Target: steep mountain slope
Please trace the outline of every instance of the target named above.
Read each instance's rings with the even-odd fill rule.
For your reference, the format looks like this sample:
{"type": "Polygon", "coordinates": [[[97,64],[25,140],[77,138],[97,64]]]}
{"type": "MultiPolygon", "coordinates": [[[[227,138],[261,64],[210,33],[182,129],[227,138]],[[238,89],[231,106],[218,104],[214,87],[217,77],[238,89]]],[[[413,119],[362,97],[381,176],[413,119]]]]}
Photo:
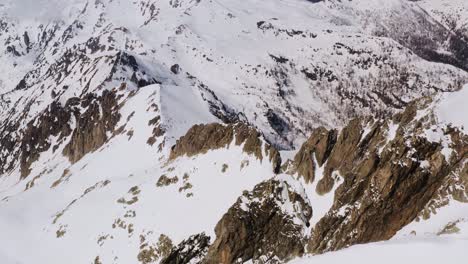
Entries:
{"type": "MultiPolygon", "coordinates": [[[[18,120],[20,115],[25,114],[22,124],[44,109],[54,100],[65,102],[68,98],[116,86],[127,79],[128,89],[153,83],[160,83],[164,87],[180,86],[188,92],[200,94],[213,115],[224,121],[246,121],[259,128],[269,140],[284,148],[296,147],[312,128],[322,124],[328,127],[342,126],[348,118],[363,114],[385,114],[402,108],[412,99],[438,91],[457,90],[467,78],[466,72],[447,65],[432,63],[423,60],[445,61],[428,55],[435,53],[447,54],[451,52],[445,45],[448,30],[440,26],[432,26],[436,22],[429,16],[415,16],[404,14],[394,19],[391,15],[403,11],[417,13],[419,6],[402,1],[381,1],[383,5],[350,2],[346,3],[330,1],[313,4],[307,1],[273,1],[267,4],[261,2],[213,1],[91,1],[84,1],[71,1],[62,13],[66,16],[51,20],[16,18],[8,7],[17,5],[15,0],[5,6],[1,38],[4,44],[2,63],[9,74],[2,77],[2,119],[18,120]],[[390,16],[385,23],[412,23],[415,32],[433,32],[437,35],[426,50],[403,38],[408,32],[399,32],[400,25],[389,26],[377,18],[390,16]],[[364,6],[380,6],[370,16],[364,6]],[[18,105],[25,111],[12,113],[18,105]],[[387,32],[381,32],[380,28],[388,28],[387,32]]],[[[466,61],[454,53],[455,57],[447,55],[448,62],[465,69],[466,61]]]]}
{"type": "Polygon", "coordinates": [[[151,102],[153,92],[150,86],[134,95],[131,108],[123,107],[120,113],[126,118],[132,116],[126,124],[124,130],[108,140],[105,145],[72,164],[62,154],[63,145],[56,150],[43,153],[30,175],[36,175],[18,183],[10,177],[2,177],[1,231],[9,244],[2,244],[2,248],[20,262],[29,263],[38,259],[42,262],[56,263],[69,262],[83,263],[92,261],[97,258],[103,262],[133,263],[139,260],[143,262],[149,257],[155,260],[159,259],[159,243],[170,245],[177,243],[194,233],[206,232],[210,236],[216,222],[243,190],[252,188],[255,184],[271,176],[273,168],[263,143],[257,136],[244,127],[226,129],[231,131],[230,138],[226,137],[225,145],[220,145],[221,150],[213,150],[203,155],[166,159],[165,150],[158,151],[159,146],[164,139],[160,135],[152,142],[153,134],[152,127],[133,129],[134,122],[151,123],[156,113],[146,110],[147,103],[151,102]],[[249,148],[239,145],[253,141],[249,146],[259,149],[262,161],[256,156],[247,154],[249,148]],[[78,246],[80,252],[79,256],[74,256],[78,246]],[[21,254],[26,249],[29,254],[21,254]]]}
{"type": "Polygon", "coordinates": [[[452,25],[448,17],[464,15],[465,2],[450,2],[393,0],[331,1],[275,0],[270,1],[194,0],[111,0],[19,1],[7,0],[0,4],[0,162],[0,259],[2,263],[283,263],[302,256],[337,250],[356,244],[392,239],[423,238],[456,233],[463,245],[466,234],[468,123],[464,101],[468,95],[467,49],[465,24],[452,25]]]}
{"type": "Polygon", "coordinates": [[[461,0],[456,0],[452,1],[444,0],[439,1],[433,0],[424,0],[417,3],[434,17],[438,21],[445,26],[454,32],[464,35],[465,39],[468,35],[468,2],[461,0]]]}
{"type": "Polygon", "coordinates": [[[346,262],[351,264],[374,263],[391,264],[397,262],[421,262],[433,264],[444,262],[456,263],[466,258],[465,247],[466,249],[466,237],[456,240],[452,237],[448,238],[403,239],[399,240],[360,245],[340,251],[307,258],[295,260],[289,263],[298,264],[306,264],[313,263],[330,264],[346,262]]]}
{"type": "MultiPolygon", "coordinates": [[[[348,247],[352,245],[391,239],[395,236],[395,241],[383,245],[405,242],[416,248],[432,247],[435,241],[446,241],[452,235],[458,251],[466,241],[466,214],[468,207],[467,181],[468,177],[468,137],[464,128],[468,124],[465,116],[456,122],[449,121],[444,118],[447,104],[452,112],[463,107],[463,102],[456,98],[466,98],[468,85],[463,91],[433,99],[425,98],[413,103],[403,112],[388,120],[356,119],[340,131],[316,130],[295,156],[294,161],[286,162],[283,167],[283,173],[257,185],[251,192],[244,193],[216,225],[216,238],[211,245],[205,245],[207,252],[201,263],[281,263],[306,253],[318,254],[348,247]]],[[[173,251],[171,259],[184,259],[190,262],[189,253],[173,251]]],[[[401,247],[396,247],[396,254],[404,254],[401,247]]],[[[466,256],[466,252],[457,252],[456,256],[466,256]]],[[[455,248],[445,247],[448,253],[455,248]]],[[[421,252],[417,251],[417,256],[421,256],[421,252]]],[[[329,260],[338,260],[338,256],[329,260]]]]}
{"type": "Polygon", "coordinates": [[[138,89],[119,111],[124,123],[104,145],[75,162],[63,155],[63,145],[42,154],[31,171],[31,176],[18,183],[13,177],[2,177],[1,230],[5,238],[1,246],[5,259],[21,263],[36,261],[57,263],[66,262],[126,263],[138,261],[142,263],[178,263],[173,259],[184,259],[188,262],[227,263],[252,260],[256,263],[275,261],[282,262],[309,252],[314,253],[337,249],[359,243],[389,239],[398,232],[397,237],[412,234],[422,237],[458,233],[465,225],[468,145],[466,111],[463,100],[468,89],[431,100],[425,99],[415,102],[404,112],[389,120],[357,119],[340,131],[321,138],[330,140],[313,140],[317,136],[323,135],[324,129],[318,129],[296,154],[294,160],[284,162],[281,174],[275,176],[280,160],[276,150],[263,141],[259,133],[243,124],[229,126],[217,124],[194,126],[171,148],[164,147],[166,135],[154,132],[163,119],[154,120],[158,113],[158,85],[138,89]],[[351,167],[350,159],[359,165],[351,167]],[[446,115],[461,110],[458,115],[446,115]],[[380,231],[374,232],[377,223],[380,231]],[[141,124],[149,124],[145,130],[141,124]],[[334,162],[342,159],[339,166],[334,162]]]}
{"type": "MultiPolygon", "coordinates": [[[[463,31],[457,30],[457,26],[453,27],[447,26],[447,22],[435,15],[429,15],[426,9],[439,10],[440,2],[428,1],[430,3],[416,3],[409,1],[400,1],[396,0],[384,1],[365,1],[351,1],[338,4],[332,2],[334,7],[347,10],[347,13],[354,14],[362,24],[364,29],[374,35],[379,36],[390,37],[411,50],[423,58],[432,61],[447,63],[466,70],[468,69],[467,42],[466,36],[463,31]]],[[[442,12],[446,11],[447,15],[454,16],[459,12],[463,13],[468,4],[455,1],[455,3],[449,3],[445,2],[445,7],[440,9],[442,12]]],[[[461,25],[463,28],[463,22],[461,21],[461,25]]]]}

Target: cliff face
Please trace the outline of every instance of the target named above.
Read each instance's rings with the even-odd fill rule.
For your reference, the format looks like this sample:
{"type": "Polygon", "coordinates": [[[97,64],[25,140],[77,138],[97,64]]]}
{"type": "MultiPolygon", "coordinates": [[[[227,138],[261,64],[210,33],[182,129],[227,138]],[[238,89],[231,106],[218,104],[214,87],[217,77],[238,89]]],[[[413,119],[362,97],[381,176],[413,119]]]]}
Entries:
{"type": "Polygon", "coordinates": [[[451,196],[460,201],[465,200],[466,194],[460,194],[458,190],[449,191],[447,184],[463,184],[463,180],[466,176],[466,161],[468,157],[468,136],[461,131],[450,127],[434,128],[435,123],[431,122],[431,116],[426,116],[419,120],[416,119],[418,107],[428,102],[423,101],[412,104],[403,112],[386,121],[369,121],[355,120],[342,130],[325,165],[323,179],[326,187],[317,189],[321,193],[331,189],[334,183],[330,176],[333,171],[337,171],[344,181],[335,191],[333,205],[327,215],[318,222],[312,233],[308,248],[310,252],[317,253],[344,248],[356,244],[390,239],[403,227],[416,219],[431,201],[440,198],[440,190],[445,190],[444,196],[451,196]],[[441,137],[449,142],[437,142],[425,136],[435,128],[441,137]],[[447,154],[446,144],[452,149],[447,154]]]}
{"type": "Polygon", "coordinates": [[[317,128],[295,156],[294,160],[283,166],[287,175],[277,176],[281,179],[287,178],[289,183],[281,184],[275,180],[258,185],[252,191],[241,196],[216,225],[216,239],[209,249],[205,263],[236,263],[251,260],[255,263],[281,262],[304,254],[304,245],[307,253],[317,254],[337,250],[357,244],[388,240],[404,227],[414,221],[428,220],[437,209],[447,205],[451,199],[460,202],[467,202],[468,192],[467,180],[468,136],[462,129],[439,123],[435,112],[433,99],[424,98],[410,104],[404,111],[390,118],[377,120],[370,118],[355,119],[340,131],[317,128]],[[314,192],[323,197],[333,190],[333,199],[329,209],[310,229],[310,233],[303,233],[310,225],[309,221],[315,207],[314,200],[306,195],[314,192]],[[283,215],[273,201],[285,201],[285,196],[294,199],[290,202],[295,211],[283,215]],[[291,181],[300,186],[303,191],[289,192],[291,181]],[[302,226],[293,224],[294,216],[301,220],[302,226]],[[308,191],[315,181],[316,188],[308,191]]]}
{"type": "Polygon", "coordinates": [[[312,216],[312,209],[307,200],[301,195],[300,190],[296,190],[285,181],[271,180],[258,184],[251,192],[245,192],[216,225],[215,231],[216,239],[210,247],[203,263],[243,263],[250,260],[256,262],[283,262],[303,254],[306,242],[304,234],[308,231],[310,217],[312,216]]]}
{"type": "Polygon", "coordinates": [[[277,149],[271,145],[262,141],[263,136],[255,129],[245,124],[241,123],[226,125],[215,123],[204,125],[196,125],[189,129],[186,134],[179,139],[171,149],[169,159],[173,160],[184,155],[189,157],[206,153],[211,150],[227,148],[232,144],[236,146],[241,146],[244,153],[255,156],[259,160],[267,159],[273,164],[273,171],[277,173],[281,164],[281,158],[277,149]]]}
{"type": "Polygon", "coordinates": [[[87,110],[82,113],[76,110],[75,113],[76,127],[72,134],[69,143],[64,147],[63,154],[69,158],[70,162],[74,163],[76,162],[88,153],[96,150],[104,144],[113,133],[120,118],[118,99],[116,93],[111,91],[104,91],[100,97],[90,95],[80,102],[74,102],[80,107],[87,110]]]}
{"type": "Polygon", "coordinates": [[[20,119],[14,124],[5,126],[2,134],[0,150],[9,154],[2,157],[2,172],[9,172],[19,164],[21,179],[27,178],[31,171],[30,166],[38,160],[41,154],[50,150],[54,153],[63,143],[63,155],[68,157],[71,163],[75,163],[88,153],[96,150],[103,145],[114,132],[116,125],[120,119],[118,96],[116,90],[104,91],[101,96],[93,93],[88,94],[82,99],[75,97],[71,98],[63,105],[57,101],[52,102],[49,107],[42,112],[33,120],[27,123],[24,129],[17,130],[24,120],[20,119]]]}

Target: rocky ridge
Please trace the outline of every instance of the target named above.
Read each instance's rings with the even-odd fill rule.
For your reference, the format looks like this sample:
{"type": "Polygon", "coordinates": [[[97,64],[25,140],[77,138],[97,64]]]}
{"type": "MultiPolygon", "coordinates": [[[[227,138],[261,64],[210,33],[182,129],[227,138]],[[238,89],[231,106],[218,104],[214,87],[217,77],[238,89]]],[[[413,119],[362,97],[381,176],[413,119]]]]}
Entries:
{"type": "MultiPolygon", "coordinates": [[[[427,97],[413,102],[402,112],[388,119],[359,118],[352,121],[340,131],[321,128],[316,129],[295,156],[293,161],[286,162],[283,166],[283,174],[255,186],[252,191],[244,193],[219,221],[215,229],[216,238],[210,246],[206,245],[207,254],[194,263],[243,263],[247,261],[254,263],[280,263],[305,254],[317,254],[337,250],[357,244],[388,240],[404,227],[414,221],[430,221],[431,215],[436,213],[438,208],[447,206],[452,199],[466,204],[468,195],[467,179],[468,175],[468,137],[461,128],[441,123],[435,113],[434,107],[440,99],[427,97]],[[312,226],[310,222],[314,209],[314,202],[308,196],[312,191],[324,196],[333,190],[333,200],[327,213],[312,226]],[[314,181],[318,181],[316,190],[308,190],[314,181]]],[[[179,252],[181,259],[186,255],[179,252]]],[[[193,263],[188,261],[180,263],[193,263]]]]}
{"type": "Polygon", "coordinates": [[[12,12],[23,0],[8,1],[0,6],[0,60],[4,74],[0,76],[0,232],[6,238],[0,242],[0,262],[84,263],[284,263],[301,256],[338,250],[358,244],[391,239],[415,228],[420,223],[427,223],[433,236],[462,236],[466,216],[453,213],[455,205],[465,209],[468,178],[466,128],[443,118],[450,117],[464,118],[464,104],[446,103],[451,94],[466,99],[462,84],[467,81],[465,25],[453,22],[467,2],[457,1],[439,8],[432,0],[294,1],[164,1],[142,0],[134,1],[37,1],[54,11],[53,2],[62,8],[52,19],[12,12]],[[441,102],[450,111],[441,116],[441,102]],[[451,216],[439,219],[450,208],[451,216]]]}
{"type": "Polygon", "coordinates": [[[22,3],[11,1],[1,7],[1,41],[5,45],[0,60],[5,66],[8,74],[0,80],[1,124],[20,121],[23,127],[56,100],[64,102],[73,97],[79,97],[120,86],[123,81],[129,90],[157,83],[170,90],[172,86],[184,87],[186,92],[192,91],[203,98],[203,107],[208,107],[212,116],[224,122],[245,122],[259,129],[271,143],[281,148],[291,149],[298,146],[314,128],[342,126],[351,118],[364,115],[384,116],[402,109],[412,100],[436,92],[458,90],[466,80],[466,40],[458,33],[442,25],[431,15],[424,13],[418,3],[400,0],[367,0],[358,2],[336,1],[298,1],[290,6],[280,2],[269,5],[250,3],[237,6],[229,1],[221,4],[205,1],[163,1],[141,0],[126,4],[109,0],[96,2],[66,0],[60,18],[45,23],[43,17],[32,21],[8,10],[22,3]],[[236,43],[225,50],[216,49],[218,43],[224,43],[222,39],[210,41],[209,32],[218,32],[220,25],[231,39],[227,42],[236,43]],[[264,46],[263,42],[271,45],[265,50],[254,50],[259,60],[251,60],[252,56],[235,56],[239,49],[255,46],[264,46]],[[301,14],[298,10],[308,10],[309,14],[296,21],[276,13],[279,8],[301,14]],[[258,17],[244,16],[243,8],[254,11],[259,9],[272,16],[258,17]],[[131,22],[124,19],[119,10],[126,10],[135,20],[131,22]],[[163,31],[160,37],[149,39],[140,36],[163,31]],[[207,28],[193,22],[193,16],[205,20],[207,28]],[[407,33],[401,25],[412,25],[413,31],[407,33]],[[244,105],[244,96],[249,96],[252,101],[244,105]],[[213,10],[218,10],[212,20],[208,18],[213,10]],[[204,72],[224,77],[219,80],[204,72]],[[287,52],[283,49],[285,45],[293,47],[287,52]],[[22,108],[21,112],[13,111],[18,105],[22,108]],[[232,77],[224,76],[222,72],[229,72],[232,77]]]}

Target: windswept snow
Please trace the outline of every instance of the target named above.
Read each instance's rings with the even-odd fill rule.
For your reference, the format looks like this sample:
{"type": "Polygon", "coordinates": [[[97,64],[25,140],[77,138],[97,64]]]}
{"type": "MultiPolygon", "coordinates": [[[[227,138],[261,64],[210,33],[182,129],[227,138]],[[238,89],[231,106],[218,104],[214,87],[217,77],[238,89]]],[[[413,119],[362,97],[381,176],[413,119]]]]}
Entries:
{"type": "Polygon", "coordinates": [[[468,237],[457,239],[446,237],[434,237],[425,239],[409,238],[355,246],[336,252],[332,252],[296,260],[289,262],[292,264],[335,264],[339,263],[354,264],[372,264],[376,263],[383,264],[408,263],[422,263],[429,264],[452,263],[461,263],[468,258],[468,237]]]}
{"type": "Polygon", "coordinates": [[[439,235],[449,238],[465,239],[468,247],[468,204],[459,202],[454,200],[450,200],[448,205],[442,207],[437,210],[436,214],[431,215],[430,219],[418,219],[406,226],[395,235],[395,239],[401,239],[409,237],[416,237],[420,239],[429,238],[439,235]],[[445,229],[453,224],[454,227],[444,232],[445,229]]]}
{"type": "Polygon", "coordinates": [[[443,95],[435,109],[435,112],[440,121],[447,124],[451,124],[455,127],[462,129],[464,133],[468,134],[468,83],[459,91],[451,93],[446,93],[443,95]]]}
{"type": "Polygon", "coordinates": [[[216,122],[221,122],[212,115],[198,92],[193,87],[187,86],[165,85],[161,87],[161,96],[160,100],[161,106],[161,114],[163,125],[166,130],[167,134],[166,140],[168,141],[167,144],[171,145],[175,144],[175,140],[184,135],[189,128],[196,124],[204,124],[216,122]]]}

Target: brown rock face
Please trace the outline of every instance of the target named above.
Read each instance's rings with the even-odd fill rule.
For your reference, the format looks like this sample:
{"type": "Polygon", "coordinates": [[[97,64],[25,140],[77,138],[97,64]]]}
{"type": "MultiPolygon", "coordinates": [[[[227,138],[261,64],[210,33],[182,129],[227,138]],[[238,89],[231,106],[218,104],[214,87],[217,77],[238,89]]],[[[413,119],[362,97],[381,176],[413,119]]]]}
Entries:
{"type": "Polygon", "coordinates": [[[458,184],[466,187],[467,172],[466,163],[468,159],[468,136],[457,130],[445,128],[444,132],[451,140],[451,147],[455,150],[448,161],[442,153],[442,143],[428,141],[423,132],[431,126],[430,118],[423,123],[414,119],[418,105],[413,103],[405,112],[396,116],[393,121],[354,120],[340,132],[336,142],[330,139],[325,147],[318,148],[322,141],[316,139],[329,137],[325,135],[335,132],[318,129],[304,145],[296,157],[298,173],[307,180],[313,175],[314,165],[310,165],[312,150],[317,156],[317,162],[324,164],[324,174],[317,186],[317,193],[326,193],[333,187],[334,181],[331,176],[334,171],[339,172],[344,181],[336,190],[332,208],[316,225],[312,233],[308,248],[311,253],[321,253],[332,250],[336,250],[356,244],[390,239],[398,230],[426,212],[426,218],[434,206],[435,202],[450,196],[462,201],[467,196],[464,188],[452,188],[458,184]],[[322,154],[324,149],[331,149],[329,156],[322,154]]]}
{"type": "Polygon", "coordinates": [[[306,183],[314,182],[315,165],[314,160],[312,155],[315,153],[315,156],[319,166],[322,166],[325,161],[328,157],[336,141],[337,134],[338,133],[334,130],[329,131],[322,127],[315,130],[314,131],[307,141],[303,144],[301,148],[295,156],[293,164],[295,172],[296,170],[300,176],[303,177],[306,183]]]}
{"type": "Polygon", "coordinates": [[[278,150],[274,147],[270,145],[265,145],[265,153],[267,153],[269,160],[272,164],[274,173],[277,174],[280,172],[281,166],[282,161],[281,156],[278,150]]]}
{"type": "MultiPolygon", "coordinates": [[[[353,170],[344,175],[344,182],[336,191],[332,214],[326,216],[320,220],[314,231],[310,246],[310,251],[318,253],[329,250],[336,250],[353,244],[384,240],[391,238],[396,232],[414,219],[424,207],[440,185],[443,179],[447,174],[449,168],[445,165],[432,174],[419,168],[419,163],[408,160],[404,156],[408,154],[408,150],[403,147],[394,145],[395,149],[383,153],[381,158],[375,155],[370,156],[364,160],[353,170]],[[404,160],[405,165],[401,166],[396,160],[404,160]]],[[[432,148],[431,157],[436,149],[427,142],[421,142],[420,148],[432,148]]]]}
{"type": "Polygon", "coordinates": [[[7,120],[0,124],[0,175],[13,169],[16,161],[20,155],[19,146],[20,144],[18,139],[19,135],[14,132],[18,131],[19,122],[14,122],[7,120]]]}
{"type": "Polygon", "coordinates": [[[285,182],[270,180],[259,184],[250,192],[245,192],[223,217],[215,228],[216,239],[209,249],[207,256],[203,262],[208,264],[231,263],[243,263],[249,260],[256,261],[260,260],[266,263],[274,263],[287,260],[303,254],[306,241],[304,234],[305,229],[312,215],[312,210],[309,204],[285,182]],[[291,211],[284,209],[285,204],[293,204],[291,211]]]}
{"type": "Polygon", "coordinates": [[[62,107],[59,102],[53,102],[46,111],[37,118],[29,123],[28,124],[21,141],[21,155],[20,162],[21,178],[24,179],[30,174],[30,165],[39,158],[41,152],[47,151],[51,147],[50,138],[52,136],[59,136],[59,141],[60,141],[71,133],[69,122],[71,116],[66,107],[62,107]]]}
{"type": "Polygon", "coordinates": [[[94,94],[89,94],[82,99],[78,98],[70,98],[63,107],[58,101],[54,101],[48,108],[27,124],[25,129],[18,131],[20,120],[15,124],[8,124],[2,128],[1,142],[0,151],[9,153],[9,162],[6,161],[6,156],[0,155],[0,172],[4,173],[12,169],[19,163],[22,180],[30,174],[30,167],[39,157],[41,153],[47,151],[52,147],[54,151],[71,136],[70,140],[63,152],[72,162],[76,162],[87,153],[96,149],[101,146],[107,139],[107,132],[112,131],[120,118],[118,111],[116,91],[104,91],[102,95],[98,97],[94,94]],[[70,125],[71,118],[75,118],[77,126],[74,130],[70,125]],[[52,146],[51,137],[57,137],[57,141],[56,145],[52,146]],[[79,110],[82,108],[86,109],[84,113],[79,110]]]}
{"type": "Polygon", "coordinates": [[[194,235],[187,239],[183,241],[176,247],[170,252],[168,256],[161,260],[160,264],[177,264],[200,263],[201,260],[206,253],[209,246],[210,238],[203,233],[200,234],[194,235]]]}
{"type": "MultiPolygon", "coordinates": [[[[417,112],[427,108],[430,101],[423,99],[410,104],[405,111],[394,116],[392,120],[355,119],[340,131],[317,128],[295,156],[294,161],[285,168],[288,173],[297,174],[307,182],[312,184],[317,166],[323,172],[315,190],[319,195],[331,192],[339,177],[341,186],[336,186],[333,205],[325,216],[307,233],[314,203],[310,204],[302,191],[297,191],[290,181],[281,181],[279,177],[260,183],[251,191],[243,194],[218,223],[215,229],[216,239],[200,262],[208,264],[229,263],[242,263],[250,260],[254,263],[282,263],[307,251],[316,254],[340,249],[356,244],[390,239],[401,228],[418,218],[428,218],[439,207],[447,204],[450,199],[468,203],[468,136],[456,129],[437,123],[432,111],[422,118],[417,112]],[[448,148],[452,150],[450,155],[446,154],[448,148]]],[[[194,155],[218,148],[226,147],[234,140],[239,145],[245,142],[244,152],[268,157],[276,165],[280,160],[278,151],[267,144],[262,152],[259,134],[243,127],[212,124],[205,126],[196,126],[184,137],[179,140],[173,149],[172,158],[182,155],[194,155]]]]}
{"type": "Polygon", "coordinates": [[[88,95],[80,102],[75,102],[76,104],[80,104],[82,108],[86,108],[85,112],[74,111],[74,115],[76,120],[76,127],[69,142],[63,151],[63,154],[69,158],[70,162],[75,163],[88,153],[96,150],[104,144],[108,139],[107,133],[113,131],[121,116],[118,110],[118,100],[115,92],[111,91],[104,91],[102,95],[98,97],[93,94],[88,95]]]}
{"type": "Polygon", "coordinates": [[[214,124],[202,125],[196,125],[189,129],[186,134],[178,140],[171,150],[170,157],[171,160],[184,155],[191,156],[199,154],[203,154],[210,150],[218,149],[226,147],[232,142],[234,134],[234,130],[232,126],[225,126],[221,124],[213,123],[214,124]]]}
{"type": "MultiPolygon", "coordinates": [[[[170,157],[170,161],[185,155],[191,157],[199,154],[203,154],[209,151],[228,147],[234,140],[236,145],[243,145],[243,151],[249,155],[253,155],[263,161],[262,145],[263,147],[262,136],[256,129],[242,123],[225,125],[216,123],[211,124],[195,125],[182,137],[178,140],[171,150],[170,157]]],[[[266,143],[265,144],[265,153],[267,153],[269,160],[273,162],[274,171],[278,171],[281,163],[281,158],[278,151],[272,146],[266,143]]]]}

